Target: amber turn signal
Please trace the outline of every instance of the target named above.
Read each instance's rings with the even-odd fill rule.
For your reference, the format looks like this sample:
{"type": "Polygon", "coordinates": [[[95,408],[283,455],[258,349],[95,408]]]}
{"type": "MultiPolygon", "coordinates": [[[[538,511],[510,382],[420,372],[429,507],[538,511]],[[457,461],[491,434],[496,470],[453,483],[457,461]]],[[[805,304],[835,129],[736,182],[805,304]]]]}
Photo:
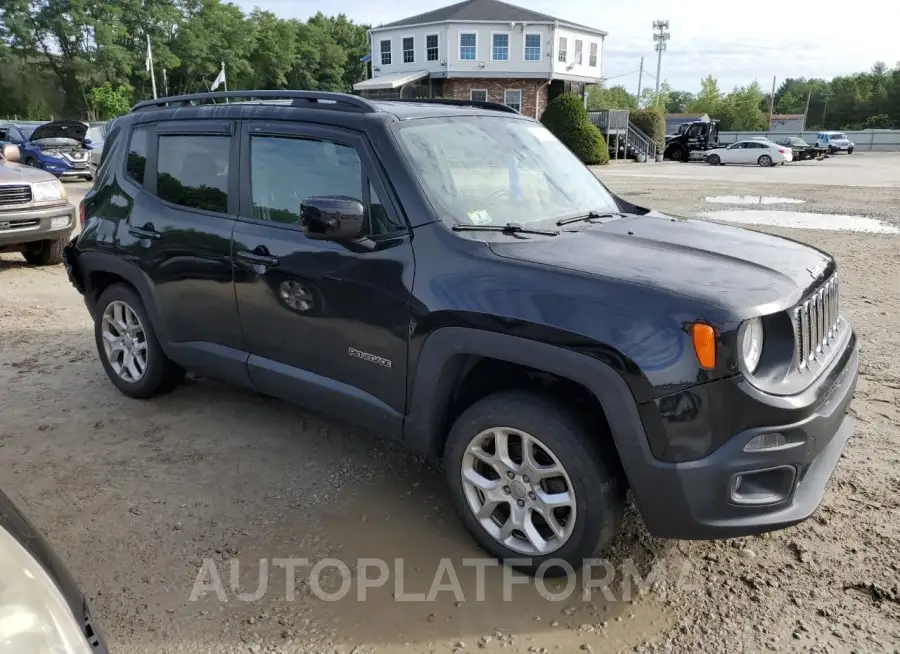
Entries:
{"type": "Polygon", "coordinates": [[[692,339],[695,352],[698,360],[702,368],[709,370],[715,368],[716,362],[716,339],[715,330],[710,325],[698,323],[692,324],[692,339]]]}

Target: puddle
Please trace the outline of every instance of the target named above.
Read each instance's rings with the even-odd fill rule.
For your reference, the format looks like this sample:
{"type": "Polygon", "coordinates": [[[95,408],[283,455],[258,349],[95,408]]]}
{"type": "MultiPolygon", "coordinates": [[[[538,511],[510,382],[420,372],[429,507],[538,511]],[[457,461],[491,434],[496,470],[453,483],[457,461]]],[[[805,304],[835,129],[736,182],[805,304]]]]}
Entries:
{"type": "Polygon", "coordinates": [[[838,215],[783,211],[745,210],[728,210],[724,211],[706,212],[699,214],[704,218],[724,222],[752,225],[760,225],[801,229],[889,234],[900,234],[898,227],[876,219],[858,216],[838,215]]]}
{"type": "Polygon", "coordinates": [[[725,204],[756,205],[791,204],[801,204],[806,201],[793,198],[770,196],[734,195],[727,195],[725,196],[719,196],[705,197],[705,202],[725,204]]]}

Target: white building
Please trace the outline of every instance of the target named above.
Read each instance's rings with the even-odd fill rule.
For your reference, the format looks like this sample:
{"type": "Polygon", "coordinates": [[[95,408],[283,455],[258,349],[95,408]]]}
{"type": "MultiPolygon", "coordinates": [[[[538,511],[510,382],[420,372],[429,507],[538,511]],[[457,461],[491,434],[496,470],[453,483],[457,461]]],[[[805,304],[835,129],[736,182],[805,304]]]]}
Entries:
{"type": "Polygon", "coordinates": [[[564,91],[584,95],[586,85],[599,83],[602,76],[603,46],[607,32],[495,0],[466,0],[459,3],[369,30],[371,71],[372,77],[355,85],[355,90],[363,95],[378,97],[443,97],[504,103],[528,115],[539,117],[549,100],[564,91]]]}

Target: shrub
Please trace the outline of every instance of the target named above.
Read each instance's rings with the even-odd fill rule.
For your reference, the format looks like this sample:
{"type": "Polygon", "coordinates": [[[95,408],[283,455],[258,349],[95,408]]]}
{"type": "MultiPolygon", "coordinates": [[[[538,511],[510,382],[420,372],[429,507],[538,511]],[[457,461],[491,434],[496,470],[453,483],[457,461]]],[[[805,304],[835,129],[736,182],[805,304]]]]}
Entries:
{"type": "Polygon", "coordinates": [[[577,156],[587,165],[606,164],[609,160],[608,146],[600,130],[590,122],[581,100],[575,94],[562,94],[549,103],[541,118],[541,122],[552,132],[577,156]]]}
{"type": "Polygon", "coordinates": [[[649,136],[657,145],[657,147],[661,149],[665,147],[666,126],[665,115],[662,110],[651,108],[647,109],[632,111],[630,115],[630,120],[639,129],[649,136]]]}

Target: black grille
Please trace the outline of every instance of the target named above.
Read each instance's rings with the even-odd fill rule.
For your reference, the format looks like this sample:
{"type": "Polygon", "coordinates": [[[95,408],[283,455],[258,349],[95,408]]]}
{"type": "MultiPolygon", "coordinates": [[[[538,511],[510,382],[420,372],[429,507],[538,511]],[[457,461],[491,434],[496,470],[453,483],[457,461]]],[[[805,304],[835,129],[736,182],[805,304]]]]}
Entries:
{"type": "Polygon", "coordinates": [[[26,184],[20,184],[16,185],[0,185],[0,206],[6,206],[24,204],[30,203],[32,199],[32,194],[30,185],[26,184]]]}
{"type": "Polygon", "coordinates": [[[799,370],[807,370],[813,361],[823,361],[828,352],[829,347],[836,338],[839,330],[839,282],[836,274],[795,307],[792,314],[796,338],[797,366],[799,370]]]}

